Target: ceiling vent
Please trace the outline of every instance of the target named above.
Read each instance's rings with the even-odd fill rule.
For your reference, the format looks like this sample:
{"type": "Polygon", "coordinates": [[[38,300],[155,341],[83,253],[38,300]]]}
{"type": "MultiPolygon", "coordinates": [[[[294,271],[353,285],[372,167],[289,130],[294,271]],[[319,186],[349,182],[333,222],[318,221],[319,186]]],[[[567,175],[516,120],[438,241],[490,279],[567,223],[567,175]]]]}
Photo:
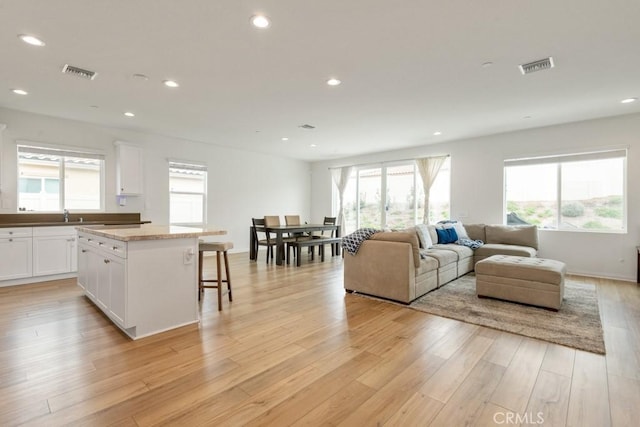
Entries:
{"type": "Polygon", "coordinates": [[[84,79],[93,80],[98,73],[91,71],[87,70],[67,64],[65,64],[62,70],[62,73],[67,74],[73,75],[84,79]]]}
{"type": "Polygon", "coordinates": [[[553,57],[549,57],[543,59],[524,64],[519,65],[519,69],[523,75],[535,72],[540,71],[546,70],[554,67],[553,57]]]}
{"type": "Polygon", "coordinates": [[[315,129],[315,126],[313,126],[308,124],[305,124],[297,126],[304,129],[315,129]]]}

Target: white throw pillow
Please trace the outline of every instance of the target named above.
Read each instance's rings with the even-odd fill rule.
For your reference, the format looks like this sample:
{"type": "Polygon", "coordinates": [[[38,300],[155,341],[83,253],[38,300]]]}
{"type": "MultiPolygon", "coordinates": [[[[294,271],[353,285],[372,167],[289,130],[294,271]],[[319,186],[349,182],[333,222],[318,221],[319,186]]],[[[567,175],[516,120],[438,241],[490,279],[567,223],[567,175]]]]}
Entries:
{"type": "Polygon", "coordinates": [[[455,229],[457,236],[458,234],[458,239],[469,239],[469,237],[464,226],[461,222],[458,221],[452,224],[454,229],[455,229]]]}
{"type": "Polygon", "coordinates": [[[415,227],[419,239],[421,247],[427,249],[433,247],[433,243],[427,224],[419,224],[415,227]]]}
{"type": "Polygon", "coordinates": [[[436,225],[429,225],[427,226],[432,243],[432,244],[436,244],[438,242],[438,238],[436,230],[436,225]]]}

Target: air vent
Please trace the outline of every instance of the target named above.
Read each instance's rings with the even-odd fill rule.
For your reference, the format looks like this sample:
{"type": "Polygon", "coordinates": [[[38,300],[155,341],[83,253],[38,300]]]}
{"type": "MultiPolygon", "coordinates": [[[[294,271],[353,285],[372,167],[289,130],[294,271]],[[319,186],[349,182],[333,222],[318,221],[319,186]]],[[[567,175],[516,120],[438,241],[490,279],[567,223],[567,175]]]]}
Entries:
{"type": "Polygon", "coordinates": [[[304,129],[315,129],[315,126],[313,126],[308,124],[305,124],[297,126],[304,129]]]}
{"type": "Polygon", "coordinates": [[[93,80],[98,73],[91,71],[87,70],[67,64],[66,63],[62,70],[62,73],[67,74],[74,75],[74,76],[90,80],[93,80]]]}
{"type": "Polygon", "coordinates": [[[554,67],[553,57],[549,57],[543,59],[524,64],[519,65],[519,69],[523,75],[535,72],[540,71],[546,70],[554,67]]]}

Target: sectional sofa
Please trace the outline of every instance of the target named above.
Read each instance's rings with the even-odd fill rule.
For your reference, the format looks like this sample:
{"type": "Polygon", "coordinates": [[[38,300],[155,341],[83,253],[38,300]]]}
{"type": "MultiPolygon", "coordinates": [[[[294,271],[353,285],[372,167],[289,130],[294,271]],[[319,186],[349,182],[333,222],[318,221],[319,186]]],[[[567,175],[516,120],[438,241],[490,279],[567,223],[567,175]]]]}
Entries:
{"type": "Polygon", "coordinates": [[[537,226],[515,226],[472,224],[464,224],[464,230],[469,240],[485,242],[477,249],[453,243],[438,243],[437,226],[428,226],[429,237],[425,239],[423,227],[414,227],[400,231],[384,231],[373,234],[369,239],[364,241],[355,255],[345,253],[344,266],[344,286],[346,291],[367,294],[408,304],[428,292],[472,271],[479,260],[496,254],[535,257],[538,249],[537,226]]]}

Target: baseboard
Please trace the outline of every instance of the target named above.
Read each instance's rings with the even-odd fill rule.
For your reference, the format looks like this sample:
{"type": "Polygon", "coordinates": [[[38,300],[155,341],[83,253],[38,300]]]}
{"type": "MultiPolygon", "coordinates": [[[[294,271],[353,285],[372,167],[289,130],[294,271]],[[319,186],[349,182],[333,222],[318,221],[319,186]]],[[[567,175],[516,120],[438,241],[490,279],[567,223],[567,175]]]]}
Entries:
{"type": "Polygon", "coordinates": [[[636,277],[620,276],[607,276],[589,272],[583,272],[567,271],[567,275],[577,276],[582,277],[586,277],[602,279],[615,280],[627,282],[636,283],[637,279],[636,277]]]}
{"type": "Polygon", "coordinates": [[[28,277],[19,279],[15,279],[3,281],[0,281],[0,287],[4,287],[20,285],[30,284],[48,281],[55,280],[71,278],[77,277],[77,272],[72,272],[70,273],[52,275],[40,276],[28,277]]]}

